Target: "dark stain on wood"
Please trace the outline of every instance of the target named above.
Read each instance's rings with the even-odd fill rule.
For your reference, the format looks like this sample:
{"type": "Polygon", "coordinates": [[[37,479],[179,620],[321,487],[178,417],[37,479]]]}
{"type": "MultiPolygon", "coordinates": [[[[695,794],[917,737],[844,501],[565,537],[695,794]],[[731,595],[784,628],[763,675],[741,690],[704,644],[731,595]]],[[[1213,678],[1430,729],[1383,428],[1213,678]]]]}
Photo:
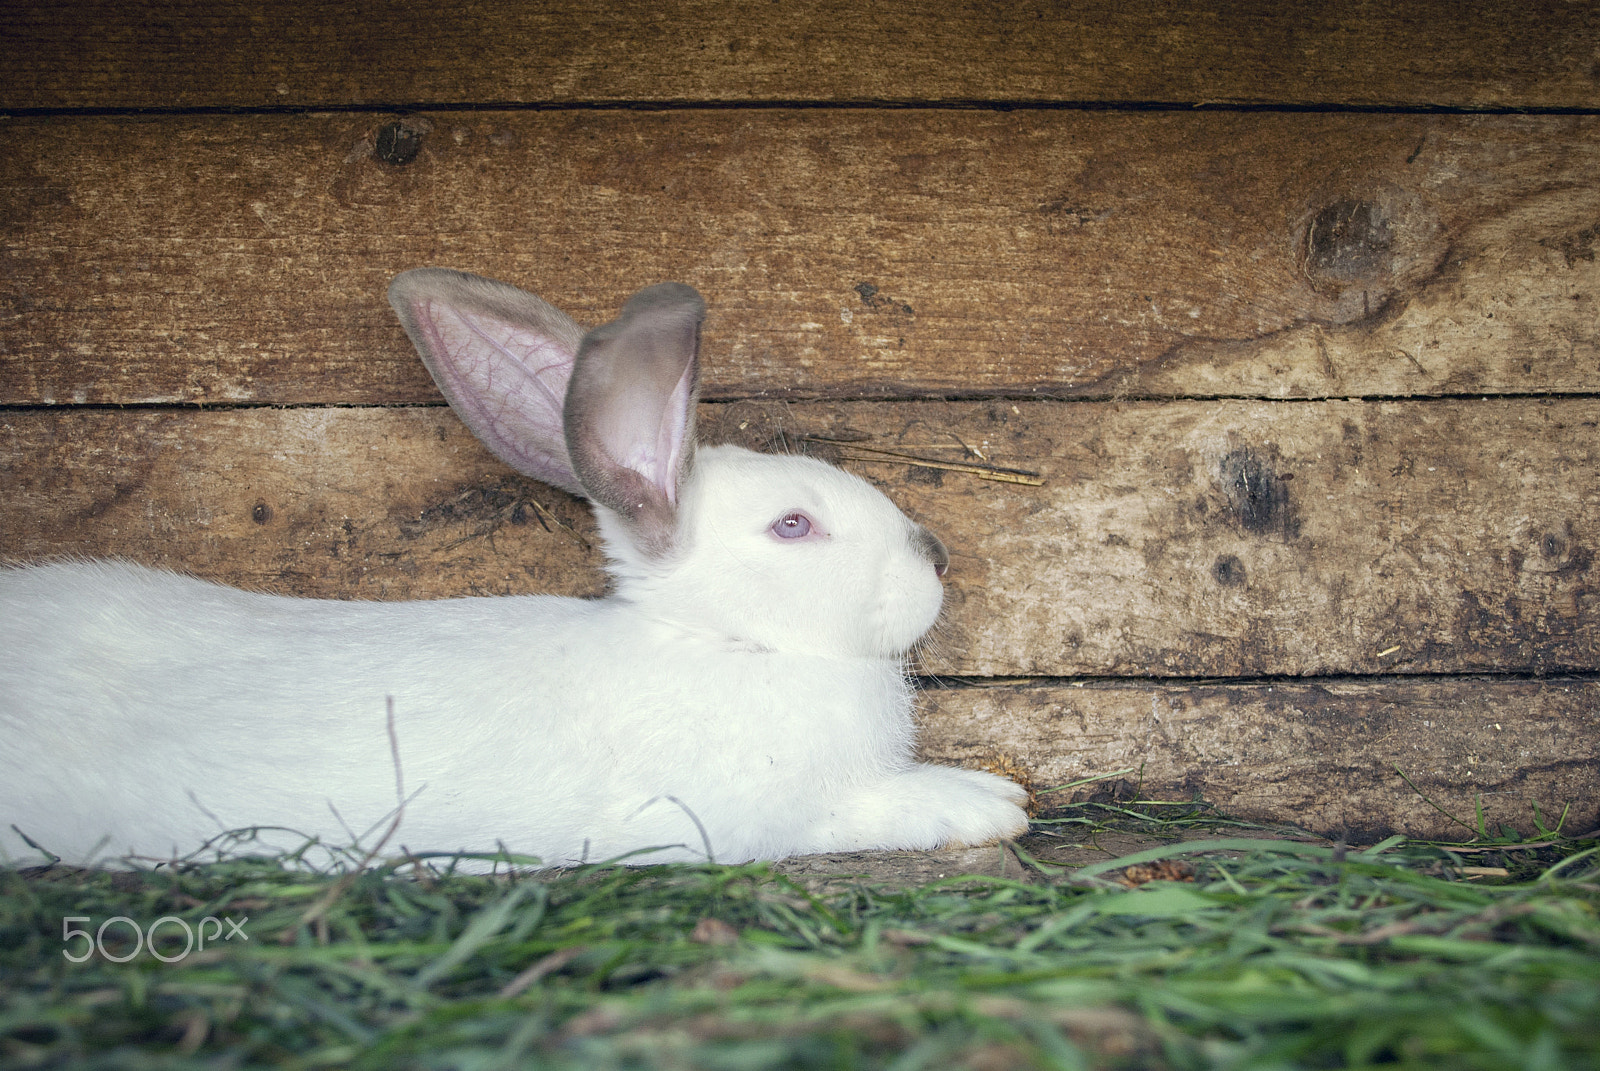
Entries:
{"type": "Polygon", "coordinates": [[[454,547],[473,539],[493,540],[497,532],[507,525],[537,524],[547,533],[558,534],[587,549],[589,542],[575,530],[574,524],[583,526],[587,518],[587,509],[573,496],[519,476],[504,476],[484,480],[474,485],[457,488],[445,498],[427,505],[413,518],[400,519],[396,525],[401,540],[411,541],[443,532],[453,535],[445,546],[454,547]]]}
{"type": "Polygon", "coordinates": [[[1211,572],[1217,583],[1225,587],[1234,587],[1242,585],[1246,582],[1247,574],[1244,565],[1237,556],[1230,554],[1219,555],[1213,564],[1211,572]]]}
{"type": "Polygon", "coordinates": [[[858,295],[863,305],[872,310],[887,310],[900,313],[909,317],[914,315],[914,310],[910,305],[881,294],[877,286],[868,282],[860,282],[852,288],[858,295]]]}
{"type": "Polygon", "coordinates": [[[1241,446],[1225,454],[1218,463],[1219,480],[1237,521],[1247,531],[1259,535],[1271,533],[1290,540],[1299,536],[1299,524],[1289,489],[1289,481],[1276,470],[1271,455],[1264,455],[1251,447],[1241,446]]]}
{"type": "Polygon", "coordinates": [[[1593,263],[1595,259],[1595,246],[1600,237],[1600,223],[1592,226],[1585,227],[1575,232],[1551,238],[1543,238],[1539,240],[1540,245],[1560,252],[1568,268],[1576,267],[1579,262],[1593,263]]]}

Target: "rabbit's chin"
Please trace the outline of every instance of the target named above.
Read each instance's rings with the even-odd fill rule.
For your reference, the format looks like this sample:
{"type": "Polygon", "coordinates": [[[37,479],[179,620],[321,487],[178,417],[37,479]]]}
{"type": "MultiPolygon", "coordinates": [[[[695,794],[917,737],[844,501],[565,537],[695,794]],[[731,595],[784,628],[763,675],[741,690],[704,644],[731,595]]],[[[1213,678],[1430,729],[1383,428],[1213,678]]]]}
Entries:
{"type": "Polygon", "coordinates": [[[729,446],[701,448],[680,494],[678,526],[671,551],[658,555],[638,546],[625,522],[601,509],[596,510],[619,596],[638,605],[646,613],[694,632],[713,634],[741,647],[842,658],[902,659],[939,617],[943,588],[926,548],[928,536],[877,489],[859,478],[811,458],[764,455],[729,446]],[[774,534],[774,523],[797,512],[806,516],[810,530],[805,538],[786,539],[774,534]]]}

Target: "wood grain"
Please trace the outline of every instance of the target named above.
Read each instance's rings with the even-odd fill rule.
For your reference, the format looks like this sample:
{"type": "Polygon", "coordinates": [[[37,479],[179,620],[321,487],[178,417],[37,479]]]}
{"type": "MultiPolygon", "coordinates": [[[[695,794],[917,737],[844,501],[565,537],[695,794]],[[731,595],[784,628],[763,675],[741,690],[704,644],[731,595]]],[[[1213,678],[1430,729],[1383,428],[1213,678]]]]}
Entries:
{"type": "Polygon", "coordinates": [[[1307,5],[1223,0],[1194,4],[1110,2],[974,4],[935,0],[887,5],[851,0],[631,0],[610,4],[491,2],[459,5],[291,0],[269,5],[232,0],[79,0],[69,5],[37,0],[10,0],[0,11],[0,106],[15,108],[337,107],[358,104],[635,101],[1022,101],[1433,105],[1474,108],[1591,107],[1600,101],[1594,64],[1600,34],[1593,5],[1549,0],[1481,0],[1470,5],[1431,0],[1385,5],[1348,1],[1307,5]]]}
{"type": "Polygon", "coordinates": [[[1190,396],[1326,397],[1590,391],[1600,379],[1599,128],[1587,117],[777,111],[469,113],[407,118],[422,140],[409,164],[385,163],[377,146],[390,117],[358,115],[9,119],[0,182],[0,404],[405,403],[438,399],[382,297],[391,275],[423,263],[456,266],[520,283],[592,324],[611,317],[632,288],[664,278],[686,279],[709,296],[707,397],[1190,396]]]}
{"type": "MultiPolygon", "coordinates": [[[[1002,769],[1030,780],[1036,791],[1121,771],[1124,800],[1136,785],[1146,798],[1186,801],[1201,797],[1236,818],[1291,822],[1320,833],[1367,843],[1391,834],[1462,841],[1475,835],[1479,802],[1491,835],[1503,824],[1531,835],[1555,826],[1569,804],[1565,832],[1576,835],[1600,825],[1594,774],[1600,763],[1600,683],[1592,681],[1384,680],[1207,684],[1091,683],[1078,687],[1042,683],[925,691],[921,752],[935,760],[1002,769]]],[[[1114,781],[1035,796],[1040,812],[1116,790],[1114,781]]]]}
{"type": "Polygon", "coordinates": [[[517,476],[492,457],[445,408],[264,410],[221,412],[32,411],[0,415],[0,465],[9,486],[0,511],[6,558],[114,556],[212,578],[247,588],[326,597],[409,598],[548,590],[566,594],[597,594],[604,584],[586,505],[571,496],[517,476]]]}
{"type": "MultiPolygon", "coordinates": [[[[746,403],[702,406],[707,438],[859,457],[864,446],[902,450],[931,463],[846,461],[942,536],[952,551],[946,618],[923,663],[927,671],[956,674],[1132,677],[1586,671],[1600,665],[1600,592],[1595,583],[1594,548],[1600,545],[1600,401],[1574,398],[1389,402],[947,403],[746,403]],[[1038,472],[1043,486],[997,483],[932,465],[962,461],[1038,472]]],[[[596,593],[604,584],[585,513],[576,499],[514,476],[480,448],[445,408],[234,410],[229,412],[21,410],[0,416],[1,555],[117,555],[240,584],[305,595],[424,599],[463,592],[596,593]]]]}

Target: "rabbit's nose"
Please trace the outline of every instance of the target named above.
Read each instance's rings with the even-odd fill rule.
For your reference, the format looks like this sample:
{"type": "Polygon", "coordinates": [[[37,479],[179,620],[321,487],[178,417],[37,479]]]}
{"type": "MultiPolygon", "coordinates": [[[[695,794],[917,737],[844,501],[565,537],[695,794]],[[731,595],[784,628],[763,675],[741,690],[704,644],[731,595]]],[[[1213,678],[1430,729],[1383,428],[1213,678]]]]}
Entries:
{"type": "Polygon", "coordinates": [[[938,577],[942,579],[949,570],[949,553],[944,544],[930,530],[917,525],[913,537],[913,545],[920,554],[931,562],[938,577]]]}

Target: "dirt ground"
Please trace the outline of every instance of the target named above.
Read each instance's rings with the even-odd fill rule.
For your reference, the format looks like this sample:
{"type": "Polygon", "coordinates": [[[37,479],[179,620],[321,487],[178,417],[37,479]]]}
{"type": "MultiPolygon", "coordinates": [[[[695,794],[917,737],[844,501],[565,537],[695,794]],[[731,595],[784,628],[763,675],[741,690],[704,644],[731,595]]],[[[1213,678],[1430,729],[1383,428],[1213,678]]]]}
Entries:
{"type": "MultiPolygon", "coordinates": [[[[1048,833],[1030,832],[1016,842],[1022,855],[1005,844],[924,851],[873,851],[834,853],[795,857],[774,864],[774,871],[787,876],[815,892],[849,881],[861,881],[869,884],[905,887],[962,875],[1000,877],[1027,882],[1051,881],[1051,876],[1026,864],[1023,855],[1052,866],[1081,866],[1117,858],[1182,840],[1210,840],[1238,836],[1266,839],[1288,839],[1285,835],[1263,830],[1222,830],[1192,829],[1179,836],[1161,836],[1136,832],[1099,831],[1090,838],[1072,839],[1048,833]]],[[[1325,844],[1310,837],[1295,837],[1325,844]]]]}

